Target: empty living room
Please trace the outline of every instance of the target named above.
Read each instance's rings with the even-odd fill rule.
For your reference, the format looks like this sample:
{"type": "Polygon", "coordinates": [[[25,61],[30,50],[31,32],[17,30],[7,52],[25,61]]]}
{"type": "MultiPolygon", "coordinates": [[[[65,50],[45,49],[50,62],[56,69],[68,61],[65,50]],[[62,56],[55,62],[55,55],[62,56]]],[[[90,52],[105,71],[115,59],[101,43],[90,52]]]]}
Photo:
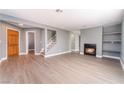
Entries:
{"type": "Polygon", "coordinates": [[[0,9],[0,83],[3,84],[119,84],[124,83],[124,14],[124,10],[122,9],[94,10],[96,9],[0,9]]]}

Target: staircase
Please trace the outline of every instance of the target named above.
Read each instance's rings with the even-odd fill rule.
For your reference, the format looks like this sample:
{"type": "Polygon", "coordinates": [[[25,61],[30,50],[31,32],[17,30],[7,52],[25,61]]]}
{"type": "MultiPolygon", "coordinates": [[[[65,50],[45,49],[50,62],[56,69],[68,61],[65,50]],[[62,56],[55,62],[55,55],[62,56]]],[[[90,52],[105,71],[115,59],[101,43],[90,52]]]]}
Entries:
{"type": "MultiPolygon", "coordinates": [[[[46,51],[47,52],[56,45],[56,35],[52,36],[47,42],[46,48],[47,46],[46,51]]],[[[43,47],[40,52],[40,54],[44,56],[45,54],[45,49],[43,47]]]]}

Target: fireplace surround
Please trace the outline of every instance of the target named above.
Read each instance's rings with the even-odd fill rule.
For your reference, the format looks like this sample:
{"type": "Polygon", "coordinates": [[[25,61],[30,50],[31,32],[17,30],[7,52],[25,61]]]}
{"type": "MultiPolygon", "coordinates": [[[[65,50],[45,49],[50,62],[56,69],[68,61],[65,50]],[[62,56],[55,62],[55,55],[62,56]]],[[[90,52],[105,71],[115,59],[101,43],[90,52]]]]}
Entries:
{"type": "Polygon", "coordinates": [[[91,55],[96,56],[96,44],[84,44],[84,55],[91,55]]]}

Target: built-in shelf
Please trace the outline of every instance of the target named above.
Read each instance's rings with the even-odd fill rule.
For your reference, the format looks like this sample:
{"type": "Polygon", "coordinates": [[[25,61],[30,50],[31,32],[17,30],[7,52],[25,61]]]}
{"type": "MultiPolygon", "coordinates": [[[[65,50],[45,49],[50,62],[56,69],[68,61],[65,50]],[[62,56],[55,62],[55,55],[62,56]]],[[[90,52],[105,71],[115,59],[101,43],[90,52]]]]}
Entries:
{"type": "Polygon", "coordinates": [[[117,25],[105,27],[103,29],[103,39],[102,44],[103,42],[103,47],[102,54],[105,55],[109,57],[111,57],[111,56],[116,58],[119,57],[120,57],[121,52],[120,54],[121,50],[120,52],[121,48],[121,24],[119,24],[117,25]]]}
{"type": "Polygon", "coordinates": [[[104,35],[113,35],[120,34],[121,36],[121,32],[105,32],[104,35]]]}
{"type": "Polygon", "coordinates": [[[121,43],[121,40],[103,40],[103,43],[113,43],[111,44],[117,43],[121,43]]]}
{"type": "Polygon", "coordinates": [[[114,50],[103,50],[103,52],[107,52],[114,53],[120,53],[120,51],[114,50]]]}

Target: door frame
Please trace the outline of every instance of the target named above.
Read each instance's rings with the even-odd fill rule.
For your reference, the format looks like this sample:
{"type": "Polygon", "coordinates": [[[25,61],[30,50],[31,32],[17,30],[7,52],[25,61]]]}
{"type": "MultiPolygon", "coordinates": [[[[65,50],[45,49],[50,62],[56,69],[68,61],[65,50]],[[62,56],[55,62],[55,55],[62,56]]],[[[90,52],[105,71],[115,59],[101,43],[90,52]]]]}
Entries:
{"type": "Polygon", "coordinates": [[[19,49],[19,56],[20,54],[20,31],[15,28],[7,27],[6,28],[6,60],[8,57],[8,29],[10,29],[18,32],[19,34],[19,47],[18,45],[19,49]]]}
{"type": "Polygon", "coordinates": [[[29,34],[30,32],[34,33],[34,54],[36,54],[36,31],[26,31],[26,54],[28,54],[29,50],[28,48],[29,44],[29,39],[28,41],[29,34]]]}

